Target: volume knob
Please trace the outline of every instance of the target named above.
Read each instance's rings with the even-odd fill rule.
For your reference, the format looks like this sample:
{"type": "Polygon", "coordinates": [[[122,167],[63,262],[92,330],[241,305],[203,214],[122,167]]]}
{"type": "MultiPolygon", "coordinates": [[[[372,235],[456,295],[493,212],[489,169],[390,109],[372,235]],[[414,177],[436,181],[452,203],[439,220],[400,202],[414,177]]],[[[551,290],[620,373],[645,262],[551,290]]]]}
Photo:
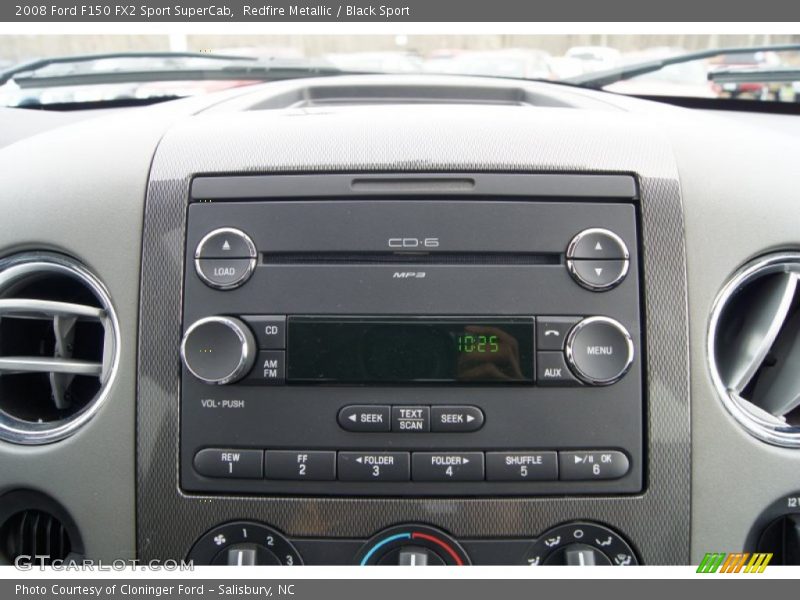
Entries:
{"type": "Polygon", "coordinates": [[[252,369],[256,354],[256,346],[253,334],[243,322],[236,318],[224,316],[214,316],[201,319],[192,324],[185,332],[181,346],[181,358],[188,371],[194,376],[205,383],[221,385],[235,382],[243,377],[252,369]]]}

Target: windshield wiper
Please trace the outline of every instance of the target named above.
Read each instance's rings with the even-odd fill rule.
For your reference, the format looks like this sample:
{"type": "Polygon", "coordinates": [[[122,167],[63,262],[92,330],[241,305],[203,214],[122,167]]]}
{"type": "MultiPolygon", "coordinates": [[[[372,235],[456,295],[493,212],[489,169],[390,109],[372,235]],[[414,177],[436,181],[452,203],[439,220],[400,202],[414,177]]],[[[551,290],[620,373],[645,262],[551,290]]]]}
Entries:
{"type": "Polygon", "coordinates": [[[771,52],[800,51],[800,44],[785,44],[783,45],[771,45],[722,48],[698,51],[619,67],[564,79],[561,83],[567,83],[591,89],[602,89],[611,84],[658,71],[668,66],[680,64],[720,56],[735,54],[753,54],[759,52],[771,52]]]}
{"type": "Polygon", "coordinates": [[[772,67],[768,68],[733,68],[716,70],[709,72],[708,79],[713,82],[722,84],[729,83],[787,83],[800,82],[800,69],[793,67],[772,67]]]}
{"type": "Polygon", "coordinates": [[[0,86],[12,80],[19,88],[48,87],[165,81],[226,80],[261,80],[265,81],[322,75],[342,74],[341,70],[326,64],[309,63],[303,60],[273,59],[266,61],[244,56],[230,56],[199,53],[182,53],[165,52],[161,53],[132,53],[100,54],[42,59],[16,66],[0,73],[0,86]],[[139,69],[131,68],[108,71],[82,71],[49,75],[36,75],[38,71],[55,64],[76,64],[98,61],[106,59],[142,59],[146,60],[203,59],[220,62],[219,66],[209,67],[170,65],[166,64],[162,67],[139,69]]]}
{"type": "Polygon", "coordinates": [[[228,62],[241,61],[256,61],[252,57],[229,55],[223,55],[187,52],[124,52],[120,53],[107,53],[51,57],[39,59],[19,64],[0,72],[0,86],[19,75],[25,73],[32,73],[53,65],[89,63],[103,60],[124,59],[202,59],[228,62]]]}

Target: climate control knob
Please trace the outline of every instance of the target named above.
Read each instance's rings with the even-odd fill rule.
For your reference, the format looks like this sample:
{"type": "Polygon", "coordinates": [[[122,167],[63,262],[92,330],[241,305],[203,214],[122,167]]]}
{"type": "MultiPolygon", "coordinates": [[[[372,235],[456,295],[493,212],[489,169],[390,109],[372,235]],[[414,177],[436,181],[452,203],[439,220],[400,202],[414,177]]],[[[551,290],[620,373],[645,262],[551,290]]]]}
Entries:
{"type": "Polygon", "coordinates": [[[584,319],[574,326],[568,335],[565,346],[567,362],[577,377],[587,384],[600,386],[613,384],[622,378],[632,365],[634,358],[634,346],[631,336],[624,326],[617,321],[607,317],[596,316],[584,319]]]}
{"type": "Polygon", "coordinates": [[[194,376],[205,383],[221,385],[236,382],[247,374],[253,367],[257,350],[253,334],[243,322],[236,318],[224,316],[214,316],[201,319],[192,324],[185,332],[181,346],[181,357],[186,368],[194,376]]]}
{"type": "Polygon", "coordinates": [[[448,565],[453,566],[470,565],[470,559],[458,542],[443,531],[424,525],[410,524],[392,527],[382,531],[366,542],[356,557],[356,563],[362,566],[369,565],[434,566],[448,565]]]}
{"type": "Polygon", "coordinates": [[[630,545],[616,532],[599,524],[587,522],[574,522],[557,526],[543,533],[531,546],[525,554],[523,563],[531,566],[550,565],[585,566],[600,566],[609,565],[622,566],[639,565],[636,556],[630,545]]]}
{"type": "Polygon", "coordinates": [[[246,521],[237,521],[220,525],[205,533],[194,545],[187,556],[197,565],[218,565],[241,566],[272,565],[294,566],[303,564],[301,557],[292,543],[281,533],[263,524],[246,521]]]}

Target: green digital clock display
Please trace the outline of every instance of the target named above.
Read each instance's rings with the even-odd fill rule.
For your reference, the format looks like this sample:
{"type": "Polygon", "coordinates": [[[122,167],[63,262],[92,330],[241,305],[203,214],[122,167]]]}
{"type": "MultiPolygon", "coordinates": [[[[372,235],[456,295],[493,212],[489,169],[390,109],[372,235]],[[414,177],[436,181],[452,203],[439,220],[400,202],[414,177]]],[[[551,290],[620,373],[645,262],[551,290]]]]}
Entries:
{"type": "Polygon", "coordinates": [[[462,334],[457,337],[457,344],[458,352],[470,354],[475,353],[497,353],[500,349],[499,339],[497,335],[462,334]]]}
{"type": "Polygon", "coordinates": [[[329,384],[451,384],[455,385],[532,383],[534,376],[534,317],[496,317],[480,318],[458,317],[313,316],[288,316],[287,324],[286,377],[288,384],[324,383],[329,384]]]}

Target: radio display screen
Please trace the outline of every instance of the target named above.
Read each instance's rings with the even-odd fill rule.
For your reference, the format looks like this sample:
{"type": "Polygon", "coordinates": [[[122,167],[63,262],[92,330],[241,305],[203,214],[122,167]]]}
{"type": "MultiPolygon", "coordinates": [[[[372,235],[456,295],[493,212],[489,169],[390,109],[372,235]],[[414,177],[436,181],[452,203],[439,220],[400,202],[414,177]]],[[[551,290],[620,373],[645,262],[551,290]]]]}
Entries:
{"type": "Polygon", "coordinates": [[[287,383],[397,383],[506,384],[531,383],[534,377],[534,317],[486,318],[434,317],[318,317],[297,316],[288,318],[287,383]]]}

